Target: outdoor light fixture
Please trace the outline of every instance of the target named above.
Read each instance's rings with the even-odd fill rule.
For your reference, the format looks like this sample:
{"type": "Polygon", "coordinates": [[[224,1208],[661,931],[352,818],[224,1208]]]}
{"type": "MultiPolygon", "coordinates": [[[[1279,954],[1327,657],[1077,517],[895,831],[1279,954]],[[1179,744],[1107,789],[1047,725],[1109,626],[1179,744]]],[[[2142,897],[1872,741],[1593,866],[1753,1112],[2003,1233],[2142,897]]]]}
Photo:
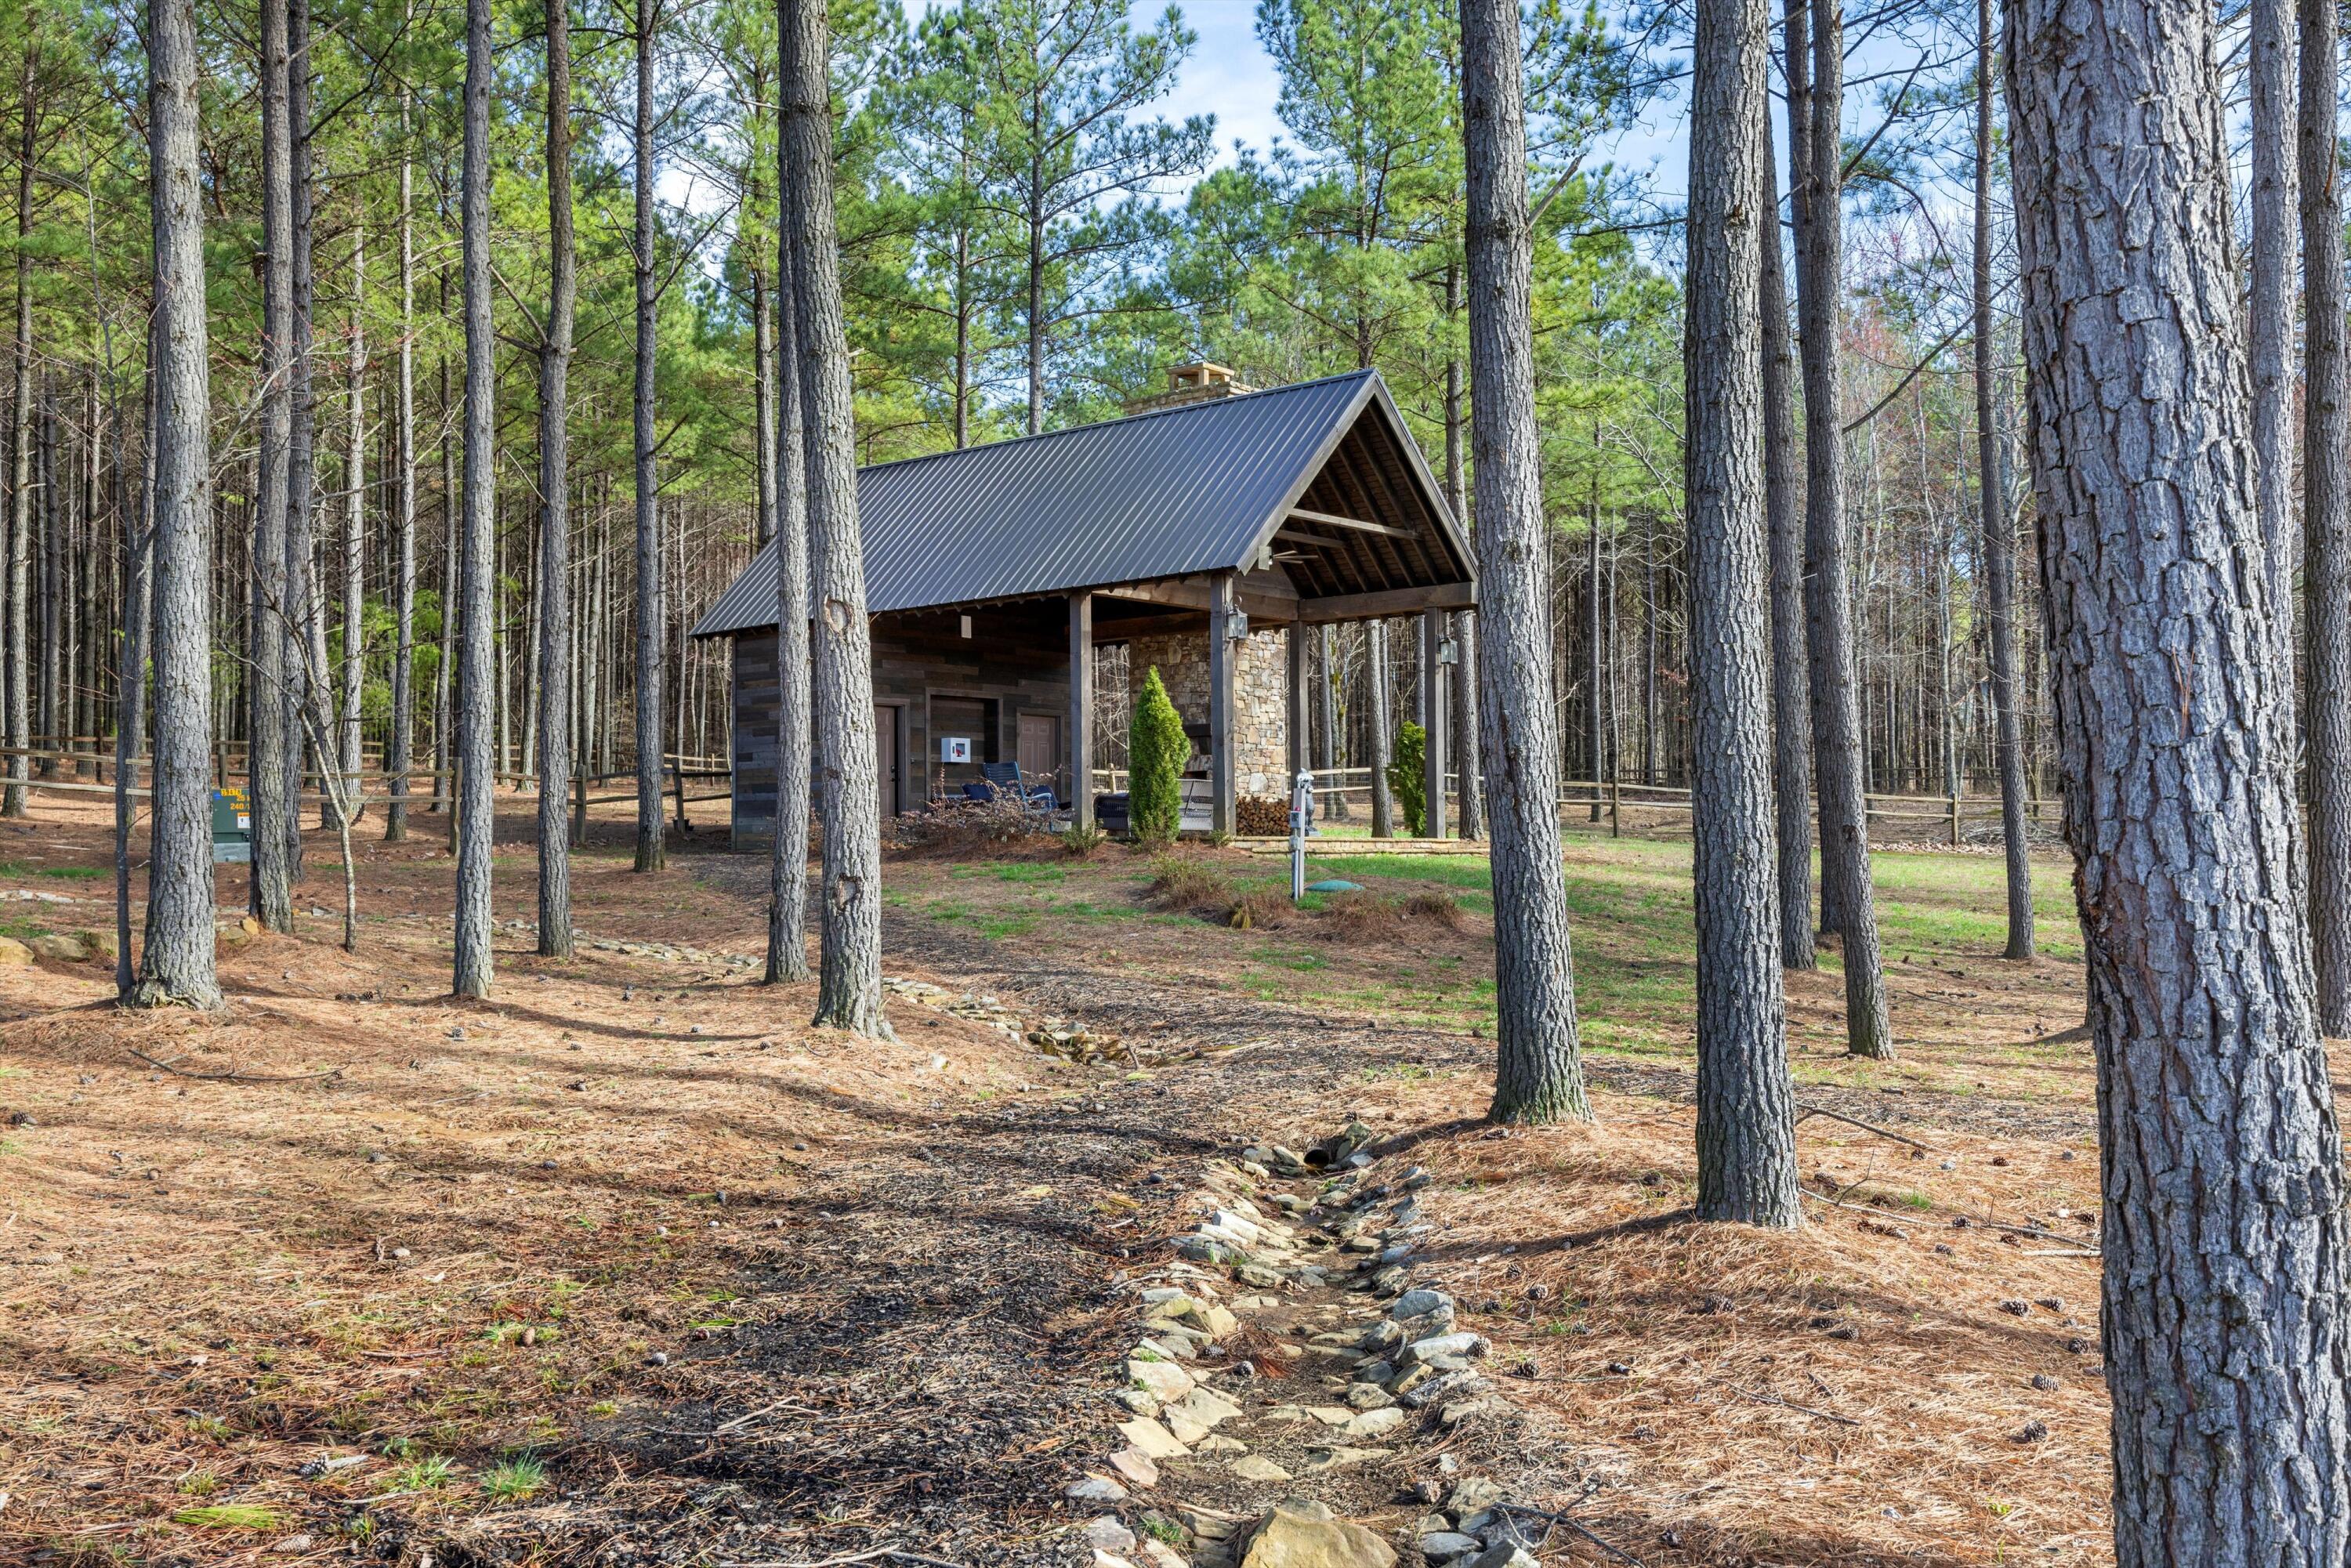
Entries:
{"type": "Polygon", "coordinates": [[[1458,664],[1459,655],[1458,643],[1455,639],[1448,637],[1441,640],[1438,645],[1437,661],[1441,666],[1452,666],[1458,664]]]}
{"type": "Polygon", "coordinates": [[[1244,642],[1249,634],[1248,616],[1245,612],[1235,609],[1227,613],[1225,624],[1225,635],[1229,642],[1244,642]]]}

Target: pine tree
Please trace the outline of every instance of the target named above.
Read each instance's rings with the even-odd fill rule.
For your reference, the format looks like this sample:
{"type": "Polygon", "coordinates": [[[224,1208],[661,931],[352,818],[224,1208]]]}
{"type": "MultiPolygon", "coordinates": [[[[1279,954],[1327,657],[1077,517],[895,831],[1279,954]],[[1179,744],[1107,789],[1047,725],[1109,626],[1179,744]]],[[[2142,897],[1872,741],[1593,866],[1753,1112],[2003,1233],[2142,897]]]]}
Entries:
{"type": "Polygon", "coordinates": [[[211,842],[211,570],[210,396],[199,152],[200,67],[192,0],[151,0],[149,38],[151,194],[154,254],[152,328],[154,469],[155,738],[149,908],[137,1002],[215,1008],[223,1001],[214,971],[214,889],[211,842]]]}
{"type": "Polygon", "coordinates": [[[2351,1443],[2341,1136],[2320,1032],[2307,934],[2290,702],[2253,576],[2265,570],[2235,277],[2228,260],[2233,220],[2210,10],[2114,0],[2087,31],[2071,0],[2011,0],[2005,52],[2022,297],[2023,352],[2067,839],[2074,849],[2097,1067],[2104,1213],[2101,1329],[2113,1431],[2115,1559],[2119,1568],[2335,1568],[2351,1544],[2351,1443]]]}
{"type": "Polygon", "coordinates": [[[490,0],[467,0],[461,208],[465,352],[459,579],[462,624],[455,706],[457,875],[453,991],[460,998],[487,998],[492,983],[492,853],[495,821],[492,690],[494,650],[492,615],[495,358],[489,217],[492,176],[489,152],[489,88],[495,67],[490,0]]]}
{"type": "Polygon", "coordinates": [[[883,1010],[881,977],[880,806],[870,641],[857,507],[854,419],[833,199],[833,141],[828,23],[824,0],[779,0],[782,190],[791,270],[804,437],[813,632],[813,741],[824,838],[817,1023],[871,1037],[895,1038],[883,1010]]]}
{"type": "Polygon", "coordinates": [[[1549,616],[1551,588],[1541,489],[1532,359],[1531,235],[1517,6],[1503,0],[1466,0],[1461,8],[1473,453],[1480,597],[1480,707],[1488,760],[1497,949],[1497,1086],[1490,1113],[1497,1122],[1545,1122],[1589,1117],[1576,1024],[1561,834],[1555,800],[1559,758],[1549,616]]]}
{"type": "Polygon", "coordinates": [[[1692,796],[1698,1008],[1698,1212],[1701,1218],[1792,1228],[1801,1224],[1792,1091],[1786,1061],[1773,813],[1764,493],[1756,456],[1763,442],[1761,228],[1777,229],[1773,206],[1764,199],[1767,18],[1763,0],[1699,0],[1694,37],[1685,351],[1688,431],[1686,448],[1694,729],[1692,796]]]}
{"type": "Polygon", "coordinates": [[[549,277],[547,315],[538,346],[540,537],[538,639],[538,953],[563,957],[572,953],[568,800],[573,760],[570,729],[571,689],[566,661],[571,638],[569,532],[569,380],[576,306],[571,172],[569,0],[545,0],[548,204],[549,277]]]}

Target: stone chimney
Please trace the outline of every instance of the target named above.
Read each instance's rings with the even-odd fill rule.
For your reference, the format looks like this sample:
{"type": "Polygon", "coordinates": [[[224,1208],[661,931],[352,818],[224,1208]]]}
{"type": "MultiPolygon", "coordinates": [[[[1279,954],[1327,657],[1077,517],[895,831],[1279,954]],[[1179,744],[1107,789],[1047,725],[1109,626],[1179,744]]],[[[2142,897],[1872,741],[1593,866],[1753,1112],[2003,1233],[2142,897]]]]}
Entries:
{"type": "Polygon", "coordinates": [[[1238,381],[1232,369],[1204,361],[1171,367],[1167,371],[1168,386],[1165,392],[1128,402],[1124,406],[1125,413],[1136,414],[1258,390],[1238,381]]]}

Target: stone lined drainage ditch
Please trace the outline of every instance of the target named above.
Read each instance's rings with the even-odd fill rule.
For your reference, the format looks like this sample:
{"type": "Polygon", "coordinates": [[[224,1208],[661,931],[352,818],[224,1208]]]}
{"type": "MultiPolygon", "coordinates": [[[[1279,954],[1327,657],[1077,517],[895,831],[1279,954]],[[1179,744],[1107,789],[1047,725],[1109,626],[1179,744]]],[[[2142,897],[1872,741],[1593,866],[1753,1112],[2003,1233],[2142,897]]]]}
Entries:
{"type": "Polygon", "coordinates": [[[1505,1487],[1461,1463],[1454,1438],[1512,1414],[1484,1366],[1490,1347],[1483,1335],[1456,1328],[1457,1303],[1437,1281],[1415,1282],[1416,1250],[1436,1228],[1419,1210],[1428,1176],[1416,1166],[1383,1180],[1371,1129],[1357,1122],[1304,1154],[1270,1144],[1209,1164],[1190,1203],[1204,1213],[1165,1265],[1131,1276],[1139,1331],[1112,1395],[1097,1459],[1064,1489],[1099,1568],[1385,1568],[1419,1562],[1443,1568],[1531,1568],[1557,1516],[1513,1502],[1505,1487]],[[1379,1527],[1349,1516],[1380,1515],[1379,1527]]]}

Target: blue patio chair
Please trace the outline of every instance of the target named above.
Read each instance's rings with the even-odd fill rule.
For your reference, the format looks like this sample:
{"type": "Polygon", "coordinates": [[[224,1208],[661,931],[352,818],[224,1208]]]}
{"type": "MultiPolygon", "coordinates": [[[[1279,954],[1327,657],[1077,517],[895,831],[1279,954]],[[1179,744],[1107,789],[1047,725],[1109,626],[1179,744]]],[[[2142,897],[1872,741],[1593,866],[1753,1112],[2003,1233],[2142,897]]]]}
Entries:
{"type": "Polygon", "coordinates": [[[1057,797],[1051,789],[1041,786],[1029,786],[1023,779],[1018,761],[981,764],[987,785],[1000,793],[1008,794],[1022,803],[1026,810],[1048,815],[1058,807],[1057,797]]]}

